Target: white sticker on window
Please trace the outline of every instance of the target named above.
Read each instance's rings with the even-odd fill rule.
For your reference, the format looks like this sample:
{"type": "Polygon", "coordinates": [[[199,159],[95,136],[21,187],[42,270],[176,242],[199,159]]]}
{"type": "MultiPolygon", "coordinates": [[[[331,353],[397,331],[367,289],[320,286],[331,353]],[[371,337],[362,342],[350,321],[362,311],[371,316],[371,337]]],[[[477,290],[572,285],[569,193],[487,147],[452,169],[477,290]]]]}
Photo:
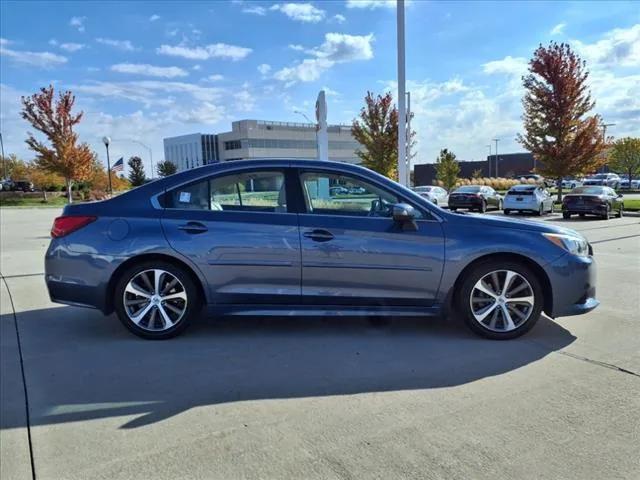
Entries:
{"type": "Polygon", "coordinates": [[[179,202],[182,203],[190,203],[191,197],[191,193],[189,192],[180,192],[179,198],[179,202]]]}

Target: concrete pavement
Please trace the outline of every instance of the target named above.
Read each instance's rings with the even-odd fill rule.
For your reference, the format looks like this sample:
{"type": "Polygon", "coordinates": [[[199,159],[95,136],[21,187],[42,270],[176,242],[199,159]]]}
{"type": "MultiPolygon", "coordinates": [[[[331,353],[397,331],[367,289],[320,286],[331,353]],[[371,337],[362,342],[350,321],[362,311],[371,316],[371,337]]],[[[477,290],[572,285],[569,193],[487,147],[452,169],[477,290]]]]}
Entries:
{"type": "Polygon", "coordinates": [[[59,212],[44,210],[1,210],[1,270],[13,298],[13,309],[2,286],[2,427],[0,434],[2,478],[31,478],[29,434],[37,479],[136,478],[319,478],[488,478],[637,479],[640,475],[638,448],[640,437],[640,291],[640,218],[564,221],[556,215],[545,219],[582,231],[593,244],[599,266],[598,296],[603,304],[589,315],[551,320],[543,317],[531,333],[515,341],[493,342],[474,337],[456,322],[397,319],[385,328],[374,328],[358,319],[233,319],[203,320],[183,336],[167,342],[147,342],[130,335],[113,316],[105,318],[99,312],[50,304],[42,279],[42,259],[52,218],[59,212]],[[28,425],[15,324],[19,331],[29,404],[28,425]]]}

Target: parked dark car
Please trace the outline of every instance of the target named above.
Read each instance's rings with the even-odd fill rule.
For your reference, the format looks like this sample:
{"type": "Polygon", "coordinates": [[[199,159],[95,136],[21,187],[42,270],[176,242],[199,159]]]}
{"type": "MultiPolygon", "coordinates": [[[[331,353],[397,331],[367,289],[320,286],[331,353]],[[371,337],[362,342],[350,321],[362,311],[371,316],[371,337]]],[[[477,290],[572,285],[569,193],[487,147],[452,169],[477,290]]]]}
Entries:
{"type": "Polygon", "coordinates": [[[616,212],[618,217],[622,217],[624,212],[624,207],[623,196],[616,193],[612,188],[604,186],[584,186],[582,187],[577,187],[564,197],[562,205],[563,218],[568,219],[574,214],[578,214],[581,218],[587,214],[600,216],[604,219],[609,219],[612,213],[616,212]]]}
{"type": "Polygon", "coordinates": [[[448,205],[450,210],[455,211],[459,208],[466,208],[470,210],[476,210],[483,213],[487,211],[490,206],[502,211],[503,203],[503,199],[501,195],[496,192],[493,188],[486,186],[468,185],[459,187],[450,194],[448,200],[448,205]]]}
{"type": "Polygon", "coordinates": [[[160,339],[177,335],[196,319],[203,306],[210,315],[281,315],[437,316],[455,309],[473,331],[488,338],[503,339],[518,337],[532,328],[543,311],[552,317],[582,314],[595,308],[595,265],[590,244],[576,232],[547,223],[515,221],[504,218],[448,213],[414,192],[374,172],[358,166],[328,161],[270,159],[219,163],[189,170],[146,184],[103,202],[69,204],[54,222],[51,242],[45,257],[45,279],[52,301],[96,308],[107,314],[115,311],[125,327],[143,338],[160,339]],[[331,184],[362,188],[365,193],[351,198],[332,198],[328,191],[331,184]]]}
{"type": "Polygon", "coordinates": [[[13,185],[13,191],[31,192],[35,191],[33,183],[28,181],[16,181],[13,185]]]}

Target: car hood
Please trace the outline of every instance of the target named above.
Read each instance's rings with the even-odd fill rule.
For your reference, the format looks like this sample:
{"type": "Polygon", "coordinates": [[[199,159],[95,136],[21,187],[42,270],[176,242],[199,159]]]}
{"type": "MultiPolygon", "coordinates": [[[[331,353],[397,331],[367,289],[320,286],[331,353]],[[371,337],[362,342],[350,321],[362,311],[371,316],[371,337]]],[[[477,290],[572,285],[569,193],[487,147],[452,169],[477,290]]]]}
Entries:
{"type": "Polygon", "coordinates": [[[449,216],[454,218],[456,222],[468,223],[470,228],[476,228],[480,226],[487,227],[515,229],[543,233],[555,233],[576,235],[582,238],[582,235],[573,230],[545,222],[539,222],[535,221],[518,219],[516,220],[498,216],[463,213],[449,213],[449,216]]]}

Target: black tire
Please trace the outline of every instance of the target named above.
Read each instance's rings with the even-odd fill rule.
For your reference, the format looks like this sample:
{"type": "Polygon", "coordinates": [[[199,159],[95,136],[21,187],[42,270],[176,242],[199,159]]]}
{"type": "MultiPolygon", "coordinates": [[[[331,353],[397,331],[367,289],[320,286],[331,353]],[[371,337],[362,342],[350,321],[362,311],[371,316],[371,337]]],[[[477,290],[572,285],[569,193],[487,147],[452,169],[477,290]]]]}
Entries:
{"type": "Polygon", "coordinates": [[[571,214],[567,212],[563,212],[563,219],[569,219],[571,218],[571,214]]]}
{"type": "Polygon", "coordinates": [[[450,210],[454,212],[458,211],[457,210],[457,208],[455,207],[449,207],[450,210]]]}
{"type": "Polygon", "coordinates": [[[579,217],[583,219],[584,217],[585,219],[586,214],[582,213],[581,214],[580,212],[579,217]]]}
{"type": "Polygon", "coordinates": [[[539,216],[543,216],[545,212],[544,211],[544,205],[545,204],[541,203],[538,210],[537,215],[539,216]]]}
{"type": "Polygon", "coordinates": [[[503,210],[503,201],[501,200],[499,200],[498,207],[498,211],[503,210]]]}
{"type": "Polygon", "coordinates": [[[116,285],[114,302],[115,310],[120,320],[127,329],[141,338],[159,340],[171,338],[176,336],[183,332],[200,313],[202,302],[199,291],[190,274],[183,268],[166,261],[158,260],[152,260],[139,263],[126,270],[120,277],[116,285]],[[137,325],[131,320],[126,312],[124,304],[124,293],[128,283],[139,273],[154,269],[161,269],[176,277],[182,284],[187,297],[186,308],[181,318],[171,327],[165,330],[157,331],[151,331],[137,325]]]}
{"type": "Polygon", "coordinates": [[[544,301],[543,290],[540,281],[531,269],[520,263],[512,261],[503,262],[494,260],[479,263],[466,273],[462,281],[462,285],[457,298],[457,309],[468,328],[478,335],[488,339],[505,340],[516,338],[526,333],[534,327],[542,312],[544,301]],[[484,276],[495,270],[511,270],[525,278],[533,290],[534,302],[530,315],[523,323],[513,330],[504,332],[497,332],[483,326],[475,318],[471,309],[470,300],[474,285],[484,276]]]}
{"type": "Polygon", "coordinates": [[[624,206],[625,205],[621,204],[617,214],[618,219],[619,218],[623,218],[624,214],[624,206]]]}
{"type": "Polygon", "coordinates": [[[486,213],[487,209],[487,202],[484,200],[483,200],[480,207],[479,212],[484,213],[486,213]]]}
{"type": "Polygon", "coordinates": [[[435,199],[433,200],[433,204],[437,206],[438,205],[438,201],[439,200],[435,199]]]}
{"type": "Polygon", "coordinates": [[[607,202],[606,208],[606,212],[602,217],[603,220],[609,220],[610,218],[611,207],[607,202]]]}
{"type": "Polygon", "coordinates": [[[511,211],[510,209],[504,209],[504,215],[508,215],[512,212],[511,211]]]}

